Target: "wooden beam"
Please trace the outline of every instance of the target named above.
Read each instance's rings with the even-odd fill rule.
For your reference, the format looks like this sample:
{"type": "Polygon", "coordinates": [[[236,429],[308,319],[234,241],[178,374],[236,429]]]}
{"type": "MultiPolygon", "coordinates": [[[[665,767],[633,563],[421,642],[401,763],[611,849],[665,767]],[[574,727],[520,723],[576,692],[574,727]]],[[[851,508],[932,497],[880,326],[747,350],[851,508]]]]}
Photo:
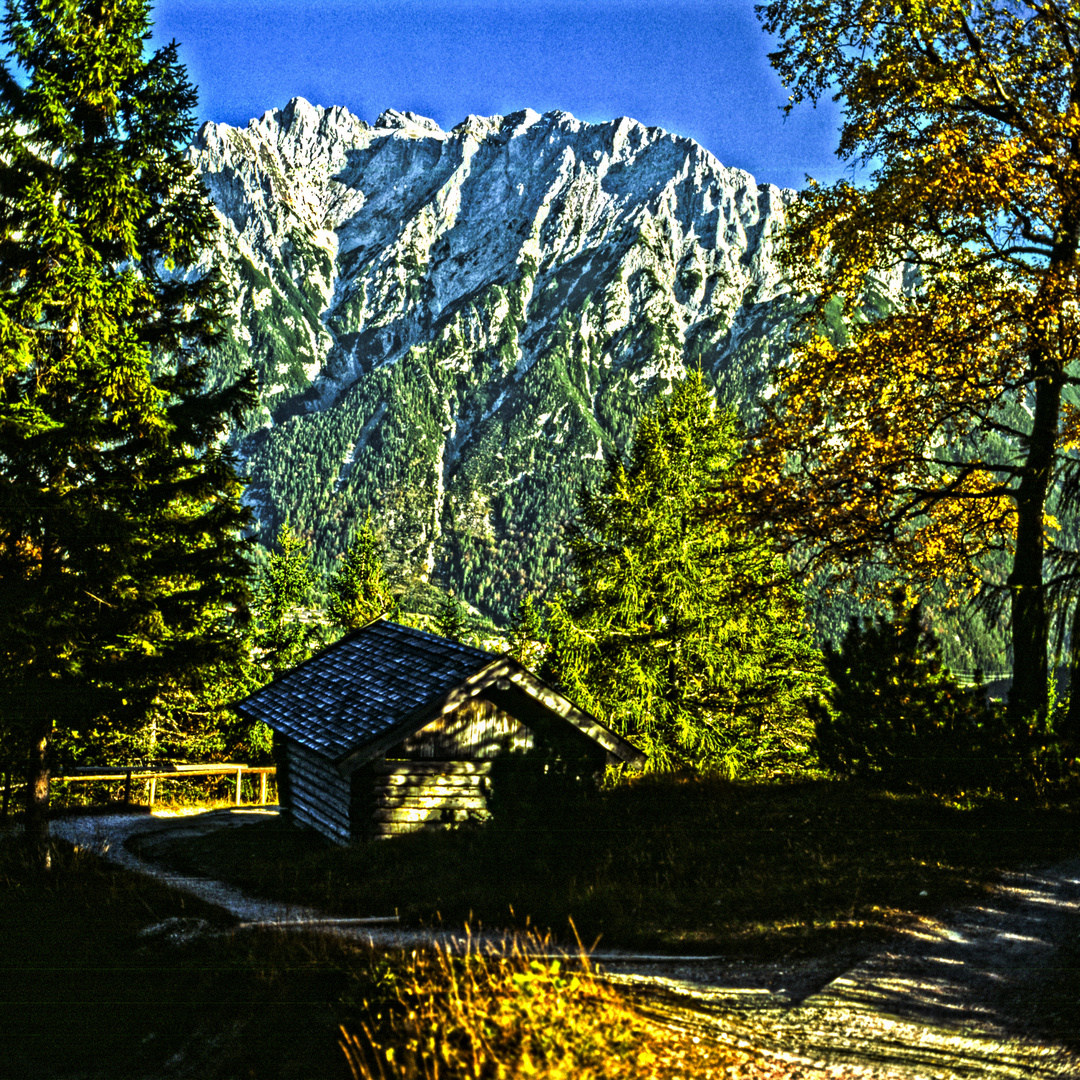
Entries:
{"type": "Polygon", "coordinates": [[[375,795],[375,804],[376,808],[391,809],[395,808],[424,810],[455,809],[467,809],[486,810],[488,801],[483,794],[473,796],[453,795],[449,796],[439,793],[398,797],[375,795]]]}
{"type": "Polygon", "coordinates": [[[397,777],[444,775],[448,776],[477,777],[488,774],[493,766],[491,760],[456,761],[390,759],[372,765],[372,771],[376,776],[397,777]]]}
{"type": "MultiPolygon", "coordinates": [[[[416,774],[396,772],[380,776],[380,783],[388,788],[401,789],[421,785],[425,785],[430,782],[429,774],[416,774]]],[[[485,773],[468,774],[452,773],[444,773],[439,776],[438,783],[463,789],[477,788],[484,783],[485,773]]]]}
{"type": "Polygon", "coordinates": [[[542,705],[545,709],[567,721],[584,734],[628,764],[643,766],[647,756],[620,736],[603,725],[589,714],[582,710],[522,666],[519,670],[509,673],[509,681],[516,687],[542,705]]]}

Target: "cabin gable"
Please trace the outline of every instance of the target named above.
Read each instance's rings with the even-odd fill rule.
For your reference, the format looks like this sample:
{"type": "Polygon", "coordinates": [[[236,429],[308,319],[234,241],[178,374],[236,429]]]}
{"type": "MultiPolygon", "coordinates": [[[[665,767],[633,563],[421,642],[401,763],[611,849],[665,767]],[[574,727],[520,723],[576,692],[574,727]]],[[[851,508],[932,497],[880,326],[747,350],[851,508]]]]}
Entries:
{"type": "Polygon", "coordinates": [[[514,715],[484,697],[476,697],[449,713],[440,715],[387,752],[387,759],[431,759],[451,761],[489,759],[504,753],[523,752],[533,748],[534,742],[532,731],[514,715]]]}

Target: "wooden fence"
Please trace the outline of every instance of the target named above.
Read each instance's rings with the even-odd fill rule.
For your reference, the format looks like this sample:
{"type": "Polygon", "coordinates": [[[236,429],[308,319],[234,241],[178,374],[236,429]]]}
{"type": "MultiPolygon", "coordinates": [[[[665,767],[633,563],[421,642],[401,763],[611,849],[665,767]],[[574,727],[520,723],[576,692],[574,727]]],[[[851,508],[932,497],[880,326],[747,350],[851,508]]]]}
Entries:
{"type": "MultiPolygon", "coordinates": [[[[198,776],[235,775],[235,805],[242,805],[242,782],[244,775],[259,776],[259,805],[266,805],[268,776],[276,775],[276,766],[252,766],[242,763],[220,763],[214,764],[179,765],[171,764],[157,768],[137,767],[75,767],[53,774],[50,779],[54,783],[95,782],[123,782],[124,804],[131,804],[132,781],[149,781],[149,803],[152,807],[156,801],[157,781],[185,779],[198,776]]],[[[5,779],[0,817],[7,816],[13,788],[25,786],[20,783],[14,783],[9,772],[5,779]]]]}

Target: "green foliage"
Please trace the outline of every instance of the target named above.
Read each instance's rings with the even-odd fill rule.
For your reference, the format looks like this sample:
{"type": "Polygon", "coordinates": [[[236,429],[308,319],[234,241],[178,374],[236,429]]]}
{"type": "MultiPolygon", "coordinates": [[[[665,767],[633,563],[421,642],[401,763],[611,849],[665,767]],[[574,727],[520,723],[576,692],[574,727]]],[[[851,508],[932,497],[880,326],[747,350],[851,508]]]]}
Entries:
{"type": "Polygon", "coordinates": [[[435,619],[435,632],[441,636],[460,643],[463,641],[466,628],[466,613],[460,601],[449,593],[444,597],[435,619]]]}
{"type": "Polygon", "coordinates": [[[609,460],[607,475],[597,492],[581,489],[579,525],[570,539],[576,590],[551,604],[547,669],[575,701],[607,722],[646,752],[652,770],[691,766],[739,773],[789,764],[803,756],[808,729],[802,701],[821,684],[820,661],[804,624],[800,597],[783,563],[767,546],[724,525],[725,507],[717,505],[713,489],[735,460],[739,445],[734,418],[717,408],[700,373],[690,375],[641,419],[629,461],[609,460]]]}
{"type": "Polygon", "coordinates": [[[904,611],[901,593],[894,601],[894,618],[881,617],[865,625],[853,619],[840,649],[826,647],[826,666],[833,684],[827,706],[820,701],[812,707],[816,728],[815,747],[823,764],[841,775],[876,781],[887,787],[912,787],[937,793],[986,788],[985,763],[978,751],[980,727],[992,721],[994,713],[983,701],[981,685],[967,691],[959,687],[942,661],[940,646],[925,624],[921,604],[904,611]]]}
{"type": "Polygon", "coordinates": [[[328,582],[327,616],[331,623],[347,631],[359,628],[384,615],[393,615],[397,605],[384,578],[383,567],[369,513],[364,525],[356,532],[343,557],[340,566],[328,582]]]}
{"type": "Polygon", "coordinates": [[[306,544],[285,525],[278,533],[279,551],[272,554],[260,574],[255,592],[253,607],[258,626],[255,643],[260,664],[276,677],[309,657],[321,639],[321,627],[313,615],[315,579],[310,563],[306,544]]]}
{"type": "Polygon", "coordinates": [[[511,626],[509,654],[522,665],[532,670],[537,670],[543,657],[544,645],[544,633],[542,619],[532,595],[526,594],[521,600],[514,620],[511,626]]]}
{"type": "Polygon", "coordinates": [[[251,381],[206,391],[205,347],[219,335],[221,292],[217,277],[199,270],[200,257],[216,233],[215,214],[184,153],[192,133],[195,96],[173,44],[144,56],[151,25],[145,0],[37,3],[10,0],[4,19],[5,66],[0,73],[0,448],[0,571],[5,601],[0,612],[0,728],[37,748],[33,769],[38,777],[54,724],[73,732],[114,731],[137,723],[163,684],[194,685],[202,668],[238,656],[248,604],[245,523],[233,456],[223,438],[254,400],[251,381]]]}
{"type": "Polygon", "coordinates": [[[1045,723],[1008,723],[1001,703],[987,702],[979,675],[971,688],[961,688],[943,662],[939,642],[926,626],[920,604],[905,609],[902,592],[895,595],[893,618],[881,616],[865,625],[854,619],[840,649],[826,647],[825,662],[833,687],[824,700],[811,705],[816,727],[815,748],[822,763],[835,772],[892,789],[910,788],[934,794],[953,795],[988,791],[1041,792],[1050,783],[1067,778],[1052,733],[1045,723]]]}

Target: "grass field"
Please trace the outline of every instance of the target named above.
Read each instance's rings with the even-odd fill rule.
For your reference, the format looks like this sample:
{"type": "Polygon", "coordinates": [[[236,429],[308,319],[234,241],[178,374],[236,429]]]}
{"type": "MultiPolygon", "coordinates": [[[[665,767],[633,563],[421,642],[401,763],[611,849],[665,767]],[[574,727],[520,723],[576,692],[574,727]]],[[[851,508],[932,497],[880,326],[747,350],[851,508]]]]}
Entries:
{"type": "MultiPolygon", "coordinates": [[[[342,850],[282,820],[165,844],[153,856],[239,883],[252,891],[355,915],[400,912],[406,922],[481,920],[487,927],[529,923],[563,931],[573,916],[587,941],[771,957],[832,954],[874,940],[914,915],[981,895],[1001,869],[1049,862],[1080,852],[1080,821],[1071,807],[1039,808],[997,802],[966,810],[824,782],[766,786],[667,779],[616,788],[583,802],[474,831],[414,836],[342,850]]],[[[44,875],[27,865],[15,840],[0,840],[0,1076],[99,1079],[166,1075],[204,1080],[322,1078],[362,1076],[412,1077],[417,1052],[442,1031],[425,1053],[443,1054],[446,1077],[470,1076],[468,1061],[549,1058],[554,1064],[543,1076],[607,1076],[608,1036],[636,1047],[620,1077],[708,1076],[731,1056],[721,1045],[690,1046],[642,1018],[602,984],[519,957],[470,966],[433,954],[378,954],[330,937],[235,931],[222,912],[81,852],[61,851],[53,871],[44,875]],[[172,932],[198,927],[202,933],[186,941],[172,932]],[[338,1044],[345,1030],[350,1061],[338,1044]]],[[[1080,946],[1052,966],[1020,1011],[1067,1035],[1080,1015],[1080,946]]]]}
{"type": "Polygon", "coordinates": [[[461,923],[469,919],[490,928],[526,923],[565,935],[571,917],[586,941],[612,946],[718,951],[760,957],[829,952],[854,942],[871,942],[911,917],[979,896],[1003,869],[1045,863],[1080,853],[1080,814],[1066,806],[1040,808],[998,801],[963,810],[930,799],[870,792],[852,785],[825,781],[764,785],[651,778],[612,789],[582,802],[480,829],[413,835],[341,849],[281,820],[192,839],[158,842],[144,853],[178,868],[232,881],[256,894],[316,906],[344,915],[400,915],[405,924],[461,923]]]}
{"type": "Polygon", "coordinates": [[[576,964],[540,963],[514,951],[462,960],[439,953],[379,954],[333,937],[234,930],[220,911],[85,854],[61,848],[49,873],[34,871],[13,839],[0,840],[0,1078],[94,1080],[167,1076],[203,1080],[330,1080],[358,1077],[385,1080],[423,1080],[434,1061],[443,1080],[509,1075],[541,1075],[568,1080],[669,1080],[688,1075],[708,1077],[751,1056],[716,1043],[692,1041],[643,1017],[615,992],[576,964]]]}

